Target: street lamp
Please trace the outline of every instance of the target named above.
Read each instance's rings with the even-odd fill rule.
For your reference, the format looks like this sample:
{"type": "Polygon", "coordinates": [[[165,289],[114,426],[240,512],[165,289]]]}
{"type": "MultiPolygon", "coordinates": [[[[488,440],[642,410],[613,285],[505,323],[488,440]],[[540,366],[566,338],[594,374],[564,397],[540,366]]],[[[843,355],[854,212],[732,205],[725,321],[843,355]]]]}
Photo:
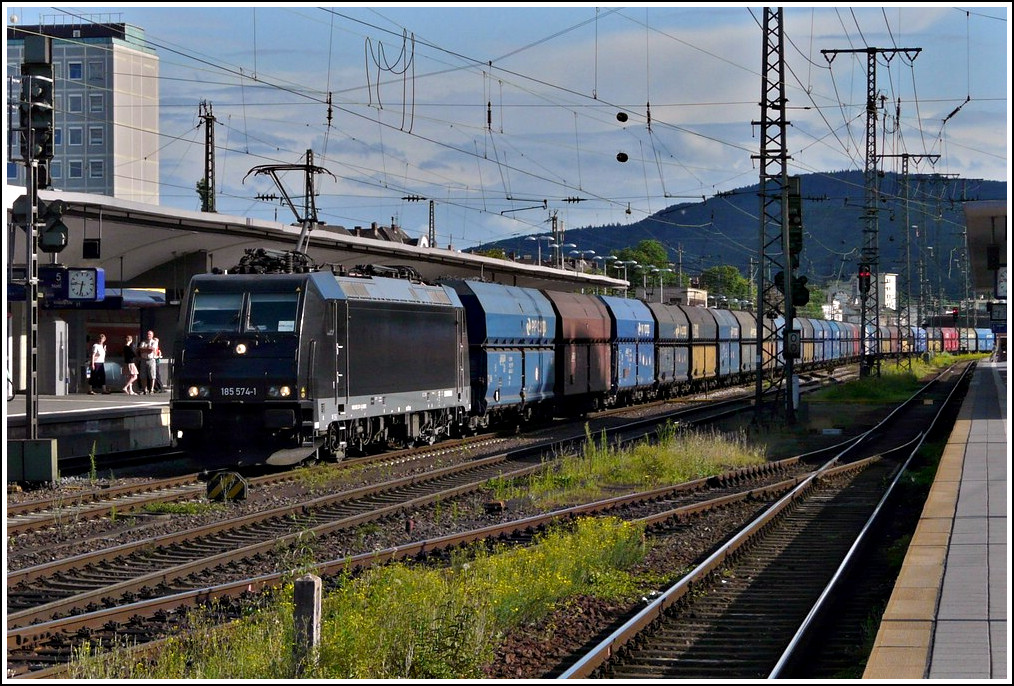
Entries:
{"type": "Polygon", "coordinates": [[[583,264],[586,256],[591,256],[595,254],[595,250],[573,250],[569,253],[575,257],[575,272],[578,273],[579,271],[579,267],[578,260],[580,259],[583,264]]]}
{"type": "Polygon", "coordinates": [[[552,242],[553,238],[550,236],[529,236],[524,240],[532,241],[536,241],[538,248],[538,253],[537,257],[539,266],[543,265],[542,264],[541,251],[542,241],[552,242]]]}
{"type": "Polygon", "coordinates": [[[654,268],[650,271],[654,274],[657,273],[659,277],[659,291],[660,297],[659,302],[664,303],[663,287],[664,273],[673,273],[673,269],[669,268],[654,268]]]}
{"type": "Polygon", "coordinates": [[[559,250],[557,254],[558,256],[557,264],[558,268],[563,269],[563,260],[564,262],[563,254],[563,250],[569,248],[577,248],[576,244],[570,243],[564,243],[557,246],[559,250]]]}
{"type": "Polygon", "coordinates": [[[628,295],[629,291],[628,267],[635,267],[638,265],[637,261],[632,260],[626,261],[617,260],[613,265],[618,268],[622,267],[623,271],[623,278],[628,284],[628,285],[625,291],[625,297],[628,295]]]}
{"type": "Polygon", "coordinates": [[[593,260],[601,265],[602,273],[605,274],[607,273],[607,268],[610,261],[615,261],[618,257],[610,255],[608,256],[597,256],[593,257],[593,260]]]}

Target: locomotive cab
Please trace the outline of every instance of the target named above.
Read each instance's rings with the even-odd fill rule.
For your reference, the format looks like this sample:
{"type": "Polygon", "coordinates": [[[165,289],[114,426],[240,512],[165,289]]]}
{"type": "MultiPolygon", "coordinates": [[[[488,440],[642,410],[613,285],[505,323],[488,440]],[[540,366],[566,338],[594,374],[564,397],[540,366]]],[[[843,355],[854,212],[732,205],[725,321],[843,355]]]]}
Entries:
{"type": "Polygon", "coordinates": [[[307,275],[280,274],[251,276],[203,275],[193,278],[179,325],[171,403],[171,426],[180,447],[205,453],[210,461],[218,454],[232,464],[291,464],[313,456],[320,444],[314,437],[314,400],[319,394],[319,377],[334,379],[334,371],[319,368],[327,358],[316,359],[317,346],[334,346],[334,326],[305,327],[305,322],[326,322],[326,305],[307,275]]]}

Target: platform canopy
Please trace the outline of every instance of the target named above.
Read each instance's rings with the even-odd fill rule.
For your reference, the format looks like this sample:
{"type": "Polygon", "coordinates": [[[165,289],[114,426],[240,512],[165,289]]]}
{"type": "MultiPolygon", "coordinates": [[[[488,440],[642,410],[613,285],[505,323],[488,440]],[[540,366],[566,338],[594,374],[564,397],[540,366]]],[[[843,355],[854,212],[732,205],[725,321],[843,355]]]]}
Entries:
{"type": "MultiPolygon", "coordinates": [[[[69,245],[56,256],[40,252],[39,264],[55,261],[68,266],[100,267],[105,270],[107,282],[130,282],[193,254],[207,254],[207,271],[213,268],[228,269],[236,265],[247,249],[294,250],[302,230],[300,226],[226,215],[175,209],[90,194],[55,191],[40,191],[42,201],[62,200],[67,207],[62,218],[69,228],[69,245]]],[[[511,285],[568,291],[598,288],[625,288],[627,281],[610,277],[505,260],[451,250],[358,236],[348,229],[319,224],[310,231],[307,254],[318,265],[333,264],[348,268],[363,264],[412,267],[428,282],[442,277],[479,278],[511,285]]],[[[24,231],[15,229],[8,259],[15,264],[25,264],[24,231]]],[[[8,186],[6,202],[9,213],[14,199],[24,193],[26,189],[8,186]]]]}
{"type": "Polygon", "coordinates": [[[1008,209],[1006,200],[989,200],[964,202],[964,208],[966,223],[966,240],[969,259],[970,284],[976,295],[982,295],[989,299],[998,297],[995,292],[997,270],[991,268],[990,252],[995,255],[999,265],[1006,271],[1008,251],[1008,209]]]}

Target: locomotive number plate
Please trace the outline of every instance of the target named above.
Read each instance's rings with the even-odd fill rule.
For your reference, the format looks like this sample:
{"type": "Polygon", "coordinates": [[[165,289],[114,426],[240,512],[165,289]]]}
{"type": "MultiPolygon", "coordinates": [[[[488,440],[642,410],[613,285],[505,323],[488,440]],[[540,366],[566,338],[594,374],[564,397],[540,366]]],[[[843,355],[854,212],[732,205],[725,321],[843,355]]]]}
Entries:
{"type": "Polygon", "coordinates": [[[222,387],[220,390],[220,396],[228,398],[253,398],[258,395],[256,387],[248,386],[231,386],[229,387],[222,387]]]}

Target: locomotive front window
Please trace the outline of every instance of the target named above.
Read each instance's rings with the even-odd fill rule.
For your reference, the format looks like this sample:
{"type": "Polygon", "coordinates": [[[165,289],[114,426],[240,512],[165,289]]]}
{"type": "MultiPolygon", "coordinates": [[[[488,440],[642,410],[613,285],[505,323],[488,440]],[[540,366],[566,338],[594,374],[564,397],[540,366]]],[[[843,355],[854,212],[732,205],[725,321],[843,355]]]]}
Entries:
{"type": "Polygon", "coordinates": [[[251,293],[249,305],[249,320],[246,328],[251,331],[276,333],[281,331],[290,333],[295,331],[298,305],[298,293],[251,293]]]}
{"type": "Polygon", "coordinates": [[[218,293],[197,293],[194,298],[193,316],[191,320],[190,331],[194,333],[201,333],[238,332],[240,328],[243,300],[243,294],[239,293],[226,294],[218,293]]]}

